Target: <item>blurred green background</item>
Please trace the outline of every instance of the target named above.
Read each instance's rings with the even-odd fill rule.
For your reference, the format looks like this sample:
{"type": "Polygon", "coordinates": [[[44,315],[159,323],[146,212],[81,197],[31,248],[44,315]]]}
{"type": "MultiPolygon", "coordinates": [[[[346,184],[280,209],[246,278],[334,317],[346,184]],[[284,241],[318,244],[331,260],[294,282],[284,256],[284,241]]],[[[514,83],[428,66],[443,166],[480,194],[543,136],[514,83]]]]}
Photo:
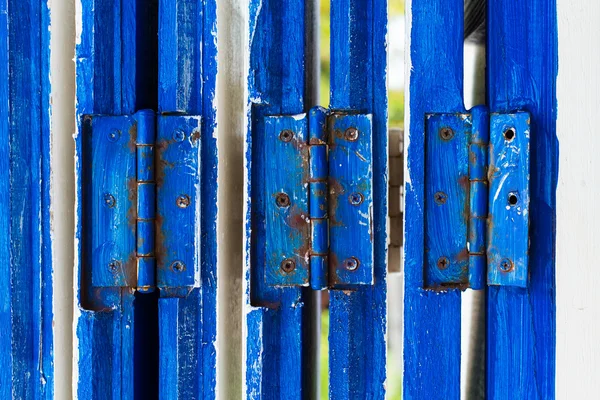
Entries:
{"type": "MultiPolygon", "coordinates": [[[[321,69],[320,92],[320,104],[326,107],[329,103],[330,86],[330,2],[326,0],[321,0],[320,13],[321,20],[320,25],[320,47],[321,69]]],[[[327,308],[322,311],[321,345],[320,350],[321,372],[320,378],[321,384],[320,399],[328,399],[329,378],[328,373],[329,368],[328,357],[329,348],[328,343],[329,321],[329,313],[327,308]]],[[[389,350],[387,362],[387,378],[386,383],[387,393],[386,398],[396,400],[401,399],[401,392],[402,372],[399,367],[401,364],[398,359],[401,355],[389,350]]],[[[388,97],[389,127],[404,128],[404,88],[388,89],[388,97]]],[[[390,20],[404,16],[404,0],[388,0],[388,10],[390,20]]],[[[388,41],[404,41],[403,33],[398,37],[388,37],[388,41]]],[[[394,73],[404,73],[404,71],[394,71],[394,73]]],[[[392,69],[388,68],[388,73],[392,69]]]]}

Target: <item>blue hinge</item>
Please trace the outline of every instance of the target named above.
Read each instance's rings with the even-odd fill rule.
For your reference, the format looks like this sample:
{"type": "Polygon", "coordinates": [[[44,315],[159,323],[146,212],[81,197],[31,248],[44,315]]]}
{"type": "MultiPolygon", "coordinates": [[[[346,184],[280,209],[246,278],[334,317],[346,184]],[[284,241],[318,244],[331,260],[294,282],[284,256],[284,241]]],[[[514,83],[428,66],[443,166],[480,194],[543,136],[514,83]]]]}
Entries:
{"type": "Polygon", "coordinates": [[[265,172],[265,217],[267,266],[265,279],[269,286],[309,286],[316,290],[327,288],[340,289],[373,284],[372,199],[372,124],[370,115],[350,112],[331,112],[316,106],[307,114],[288,116],[268,116],[263,121],[266,138],[264,152],[267,165],[265,172]]]}
{"type": "Polygon", "coordinates": [[[510,114],[489,114],[485,107],[479,106],[472,109],[470,113],[456,114],[430,114],[426,115],[425,188],[425,255],[424,284],[426,288],[439,289],[454,287],[480,289],[484,288],[487,274],[487,285],[527,286],[529,227],[529,156],[530,118],[528,112],[518,112],[510,114]]]}
{"type": "Polygon", "coordinates": [[[135,114],[119,116],[84,115],[82,152],[83,212],[83,237],[86,261],[81,271],[91,276],[91,287],[127,287],[146,292],[159,288],[199,287],[200,239],[200,222],[198,217],[200,206],[200,117],[183,115],[156,115],[152,110],[141,110],[135,114]]]}

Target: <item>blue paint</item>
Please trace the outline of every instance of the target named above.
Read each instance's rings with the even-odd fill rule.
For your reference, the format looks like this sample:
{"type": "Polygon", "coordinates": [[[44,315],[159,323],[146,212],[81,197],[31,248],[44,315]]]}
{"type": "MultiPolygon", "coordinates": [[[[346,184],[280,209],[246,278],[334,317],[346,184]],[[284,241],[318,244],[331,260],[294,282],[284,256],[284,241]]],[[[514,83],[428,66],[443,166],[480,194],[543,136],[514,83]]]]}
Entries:
{"type": "Polygon", "coordinates": [[[486,241],[486,236],[488,213],[488,184],[487,180],[488,162],[489,122],[489,116],[486,106],[476,106],[471,110],[472,122],[469,150],[469,177],[470,191],[468,237],[469,261],[468,280],[469,286],[473,289],[484,289],[487,270],[486,241]]]}
{"type": "MultiPolygon", "coordinates": [[[[77,392],[80,397],[116,397],[126,399],[141,396],[155,396],[160,386],[158,376],[166,373],[158,344],[159,336],[165,341],[174,327],[159,323],[159,319],[175,320],[182,357],[178,358],[176,374],[179,380],[174,391],[169,388],[165,394],[176,393],[179,399],[214,395],[215,381],[216,293],[216,153],[214,96],[216,72],[216,44],[214,39],[216,12],[214,1],[188,0],[152,2],[127,1],[119,2],[84,0],[82,6],[82,34],[77,49],[77,109],[80,133],[82,116],[87,114],[130,115],[142,108],[202,116],[203,124],[199,125],[199,117],[168,116],[164,123],[167,128],[184,120],[189,142],[195,141],[194,150],[185,164],[195,170],[195,190],[202,192],[190,206],[186,227],[193,231],[193,256],[183,275],[194,289],[163,289],[159,294],[133,295],[132,290],[103,287],[97,290],[92,287],[90,266],[82,261],[85,253],[83,199],[86,195],[82,188],[87,166],[83,157],[81,132],[77,139],[79,185],[77,190],[79,219],[77,229],[79,264],[78,297],[81,314],[77,322],[78,352],[80,356],[77,363],[79,378],[77,392]],[[158,312],[163,301],[177,302],[179,313],[167,316],[158,312]],[[181,56],[171,58],[166,48],[158,45],[159,41],[179,47],[181,56]],[[164,19],[175,8],[174,29],[165,26],[164,19]],[[208,166],[200,169],[200,160],[208,166]]],[[[151,266],[142,261],[138,277],[141,285],[152,281],[151,266]]],[[[158,184],[165,184],[158,173],[155,177],[158,184]]],[[[146,150],[139,150],[142,158],[146,150]]],[[[164,117],[159,117],[159,128],[164,117]]],[[[157,239],[163,239],[157,230],[157,239]]],[[[188,240],[186,251],[191,250],[188,240]]]]}
{"type": "Polygon", "coordinates": [[[0,376],[0,398],[53,398],[52,276],[49,197],[50,169],[49,96],[50,92],[49,73],[49,13],[46,1],[23,2],[12,0],[2,0],[0,4],[0,47],[2,60],[0,64],[0,95],[3,100],[0,110],[0,163],[3,172],[0,178],[0,201],[3,211],[0,221],[0,309],[0,360],[3,366],[0,376]]]}
{"type": "Polygon", "coordinates": [[[530,156],[531,160],[530,209],[529,283],[526,289],[498,286],[489,287],[487,299],[487,397],[497,399],[520,398],[555,398],[555,386],[556,308],[555,301],[555,237],[556,191],[558,168],[558,142],[556,136],[557,17],[556,1],[530,0],[519,2],[496,0],[488,4],[487,95],[490,111],[508,113],[518,110],[527,110],[531,116],[530,156]],[[506,371],[518,379],[506,379],[506,371]]]}
{"type": "Polygon", "coordinates": [[[312,372],[302,366],[308,350],[304,345],[309,333],[304,334],[306,288],[287,287],[281,288],[270,287],[264,279],[266,262],[265,245],[265,217],[266,203],[272,198],[266,198],[264,185],[267,166],[263,156],[266,146],[265,140],[264,117],[270,115],[295,115],[306,112],[304,101],[305,72],[304,61],[304,31],[305,13],[304,2],[283,2],[276,0],[251,0],[249,7],[250,32],[249,89],[250,112],[249,117],[250,130],[247,137],[248,151],[246,155],[249,183],[248,189],[247,244],[249,272],[246,278],[249,282],[246,297],[250,310],[247,315],[246,393],[250,399],[285,397],[291,399],[299,399],[307,395],[302,384],[305,375],[312,372]]]}
{"type": "Polygon", "coordinates": [[[266,263],[265,272],[265,281],[272,286],[307,285],[309,280],[310,243],[310,228],[308,194],[308,148],[307,144],[308,132],[307,120],[303,114],[299,116],[269,117],[264,119],[265,144],[263,157],[266,164],[264,178],[264,196],[266,200],[265,217],[266,228],[265,248],[266,263]]]}
{"type": "Polygon", "coordinates": [[[329,147],[329,245],[330,249],[329,260],[330,269],[329,274],[331,288],[346,288],[358,285],[371,285],[373,281],[373,182],[372,124],[371,115],[359,114],[345,115],[333,113],[328,119],[329,147]]]}
{"type": "Polygon", "coordinates": [[[200,240],[200,216],[202,192],[200,172],[201,150],[201,131],[200,116],[158,116],[157,155],[157,230],[159,234],[157,240],[157,281],[159,288],[199,287],[201,251],[200,240]]]}
{"type": "Polygon", "coordinates": [[[469,251],[467,247],[469,184],[468,144],[471,130],[471,119],[469,114],[435,114],[426,116],[425,181],[425,213],[424,217],[425,229],[425,287],[430,288],[464,285],[467,281],[469,262],[469,251]]]}
{"type": "Polygon", "coordinates": [[[331,5],[331,90],[330,107],[334,110],[353,110],[372,115],[373,226],[371,232],[373,243],[373,285],[365,286],[352,291],[330,290],[330,330],[329,335],[330,397],[334,399],[359,399],[369,398],[380,399],[384,397],[386,353],[385,335],[386,327],[386,279],[387,159],[387,108],[386,63],[387,2],[383,0],[334,0],[331,5]]]}
{"type": "Polygon", "coordinates": [[[425,399],[443,397],[447,399],[460,399],[460,293],[457,289],[439,293],[423,290],[424,279],[423,268],[426,264],[423,210],[427,204],[425,200],[425,144],[423,132],[425,132],[425,115],[432,112],[441,113],[464,113],[462,93],[463,83],[463,14],[464,2],[460,0],[420,0],[412,3],[411,44],[410,100],[409,141],[407,152],[408,175],[406,180],[405,217],[405,239],[404,366],[403,397],[409,399],[425,399]]]}
{"type": "Polygon", "coordinates": [[[487,250],[488,264],[488,284],[496,285],[526,287],[528,282],[529,216],[529,192],[530,166],[529,153],[530,131],[529,127],[530,115],[525,112],[511,114],[492,114],[490,132],[489,197],[490,214],[488,220],[487,250]]]}

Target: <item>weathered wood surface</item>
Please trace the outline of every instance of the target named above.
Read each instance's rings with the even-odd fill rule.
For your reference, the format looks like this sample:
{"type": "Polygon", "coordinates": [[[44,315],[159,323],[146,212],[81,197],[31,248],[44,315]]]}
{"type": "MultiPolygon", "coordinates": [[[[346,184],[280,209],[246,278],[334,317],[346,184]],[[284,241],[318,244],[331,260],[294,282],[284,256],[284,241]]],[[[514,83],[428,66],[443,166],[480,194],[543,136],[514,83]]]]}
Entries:
{"type": "Polygon", "coordinates": [[[47,2],[43,0],[32,1],[2,0],[0,4],[0,144],[0,236],[0,365],[0,399],[21,398],[52,399],[54,382],[53,361],[52,267],[51,258],[50,215],[50,145],[49,14],[47,2]]]}

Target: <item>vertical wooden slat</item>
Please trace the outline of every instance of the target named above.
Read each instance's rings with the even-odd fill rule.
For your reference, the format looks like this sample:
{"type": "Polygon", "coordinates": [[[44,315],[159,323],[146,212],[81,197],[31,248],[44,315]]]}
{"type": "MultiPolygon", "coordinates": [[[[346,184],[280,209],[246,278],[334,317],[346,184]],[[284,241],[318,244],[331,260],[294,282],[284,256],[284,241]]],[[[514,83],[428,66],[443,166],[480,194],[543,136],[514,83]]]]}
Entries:
{"type": "Polygon", "coordinates": [[[529,282],[526,289],[498,286],[489,286],[487,298],[487,397],[495,399],[554,398],[556,325],[555,292],[555,222],[558,149],[556,130],[557,25],[556,0],[528,0],[516,2],[507,0],[488,1],[487,97],[491,112],[529,111],[531,115],[531,144],[529,282]]]}
{"type": "Polygon", "coordinates": [[[330,383],[329,394],[332,399],[384,398],[386,374],[385,370],[386,358],[385,332],[386,328],[386,289],[387,147],[386,41],[387,27],[387,2],[383,0],[331,0],[331,89],[330,108],[337,110],[352,110],[373,115],[372,147],[373,151],[373,221],[372,234],[374,250],[374,286],[367,285],[351,291],[330,290],[330,329],[329,333],[330,383]]]}
{"type": "Polygon", "coordinates": [[[299,399],[306,395],[302,382],[305,375],[313,372],[303,367],[307,349],[303,334],[306,289],[294,288],[275,288],[267,286],[265,280],[265,237],[264,205],[266,201],[263,184],[271,171],[267,169],[263,154],[265,146],[263,117],[267,115],[295,115],[305,111],[305,37],[305,6],[303,1],[283,2],[275,0],[251,0],[249,9],[250,67],[249,74],[250,130],[247,138],[248,210],[246,231],[247,263],[249,270],[247,274],[246,355],[245,375],[246,381],[245,395],[250,399],[269,398],[299,399]]]}
{"type": "Polygon", "coordinates": [[[406,178],[405,263],[404,397],[412,399],[459,399],[460,393],[460,292],[456,290],[441,293],[423,290],[425,261],[424,234],[424,153],[425,113],[450,113],[463,111],[463,0],[412,0],[412,4],[407,6],[410,11],[410,77],[407,101],[408,117],[406,124],[408,128],[406,178]]]}
{"type": "Polygon", "coordinates": [[[0,40],[2,48],[0,58],[0,74],[3,78],[0,87],[0,158],[3,166],[0,181],[2,216],[0,222],[0,265],[0,320],[3,332],[0,338],[0,361],[4,368],[0,376],[0,398],[53,398],[52,323],[52,271],[50,247],[49,172],[50,153],[49,110],[49,17],[46,1],[21,2],[9,0],[0,2],[0,40]]]}

